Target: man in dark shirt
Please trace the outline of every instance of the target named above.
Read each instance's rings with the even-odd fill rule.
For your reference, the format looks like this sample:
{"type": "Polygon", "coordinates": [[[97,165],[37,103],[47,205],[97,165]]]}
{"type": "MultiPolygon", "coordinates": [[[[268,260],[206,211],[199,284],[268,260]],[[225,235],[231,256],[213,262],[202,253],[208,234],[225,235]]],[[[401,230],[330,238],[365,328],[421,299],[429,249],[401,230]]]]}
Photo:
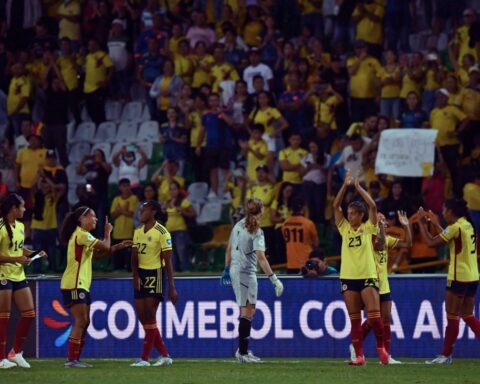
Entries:
{"type": "Polygon", "coordinates": [[[42,133],[45,144],[48,149],[56,149],[59,155],[60,163],[65,167],[69,164],[66,146],[68,117],[68,94],[64,83],[58,76],[54,76],[48,84],[45,92],[46,98],[44,121],[45,126],[42,133]]]}

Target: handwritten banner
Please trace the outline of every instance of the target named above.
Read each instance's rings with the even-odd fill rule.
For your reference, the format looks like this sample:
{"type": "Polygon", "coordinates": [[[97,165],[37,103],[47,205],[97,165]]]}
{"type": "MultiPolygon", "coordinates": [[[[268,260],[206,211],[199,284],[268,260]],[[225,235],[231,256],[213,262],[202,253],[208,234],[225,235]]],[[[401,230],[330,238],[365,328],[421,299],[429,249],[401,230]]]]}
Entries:
{"type": "Polygon", "coordinates": [[[433,175],[434,165],[435,145],[435,141],[437,134],[437,130],[431,129],[388,129],[381,132],[379,146],[376,159],[375,170],[375,174],[386,174],[395,176],[412,177],[423,177],[433,175]]]}

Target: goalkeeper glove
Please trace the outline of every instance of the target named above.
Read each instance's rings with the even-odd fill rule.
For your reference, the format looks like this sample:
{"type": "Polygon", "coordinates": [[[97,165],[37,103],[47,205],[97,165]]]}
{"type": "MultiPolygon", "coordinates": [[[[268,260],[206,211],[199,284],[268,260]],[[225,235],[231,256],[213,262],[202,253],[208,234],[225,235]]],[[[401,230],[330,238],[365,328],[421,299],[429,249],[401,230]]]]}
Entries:
{"type": "Polygon", "coordinates": [[[229,270],[231,269],[227,266],[226,266],[223,272],[220,280],[220,284],[223,286],[227,285],[231,285],[231,280],[229,270]]]}
{"type": "Polygon", "coordinates": [[[284,288],[283,284],[278,278],[275,274],[272,274],[269,278],[274,287],[275,291],[277,297],[280,297],[282,295],[284,288]]]}

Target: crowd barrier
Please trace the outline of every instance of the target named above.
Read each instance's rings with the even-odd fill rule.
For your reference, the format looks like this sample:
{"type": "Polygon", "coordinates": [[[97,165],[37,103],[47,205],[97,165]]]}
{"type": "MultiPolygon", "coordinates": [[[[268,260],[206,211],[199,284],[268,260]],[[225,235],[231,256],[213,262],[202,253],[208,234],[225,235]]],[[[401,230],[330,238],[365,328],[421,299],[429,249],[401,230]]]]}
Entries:
{"type": "MultiPolygon", "coordinates": [[[[348,356],[350,325],[347,312],[340,291],[339,278],[305,279],[298,277],[284,277],[285,290],[282,298],[276,298],[270,281],[260,277],[257,310],[252,326],[251,347],[257,355],[264,357],[321,357],[344,358],[348,356]]],[[[218,277],[186,277],[176,279],[176,287],[179,294],[179,301],[175,307],[169,302],[163,303],[157,314],[157,320],[166,344],[172,356],[197,358],[232,357],[237,347],[237,325],[239,313],[231,287],[220,287],[218,277]]],[[[433,357],[441,352],[446,322],[444,307],[444,290],[446,279],[443,275],[404,275],[391,277],[392,296],[394,301],[392,312],[392,356],[397,357],[433,357]]],[[[135,314],[131,279],[94,279],[92,286],[91,322],[83,356],[95,358],[131,358],[139,356],[143,345],[143,330],[135,314]]],[[[72,319],[67,311],[61,304],[60,281],[56,279],[32,280],[38,316],[33,342],[36,355],[41,358],[66,356],[68,336],[72,325],[72,319]]],[[[460,335],[455,347],[455,357],[480,357],[480,343],[462,321],[460,327],[460,335]]],[[[372,333],[367,340],[365,347],[367,356],[375,356],[374,337],[372,333]]],[[[475,311],[478,316],[480,299],[477,295],[475,311]]]]}

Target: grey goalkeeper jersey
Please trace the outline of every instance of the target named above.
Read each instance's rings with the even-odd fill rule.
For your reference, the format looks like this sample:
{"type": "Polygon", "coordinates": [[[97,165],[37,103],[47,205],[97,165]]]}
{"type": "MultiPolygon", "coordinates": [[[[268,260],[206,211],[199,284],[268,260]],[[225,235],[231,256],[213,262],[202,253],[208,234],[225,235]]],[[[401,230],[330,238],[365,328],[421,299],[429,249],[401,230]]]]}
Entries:
{"type": "Polygon", "coordinates": [[[265,240],[263,230],[259,228],[255,234],[250,234],[245,227],[245,218],[237,223],[233,228],[230,237],[231,255],[232,259],[231,266],[242,272],[256,273],[257,259],[255,251],[261,251],[265,252],[265,240]]]}

